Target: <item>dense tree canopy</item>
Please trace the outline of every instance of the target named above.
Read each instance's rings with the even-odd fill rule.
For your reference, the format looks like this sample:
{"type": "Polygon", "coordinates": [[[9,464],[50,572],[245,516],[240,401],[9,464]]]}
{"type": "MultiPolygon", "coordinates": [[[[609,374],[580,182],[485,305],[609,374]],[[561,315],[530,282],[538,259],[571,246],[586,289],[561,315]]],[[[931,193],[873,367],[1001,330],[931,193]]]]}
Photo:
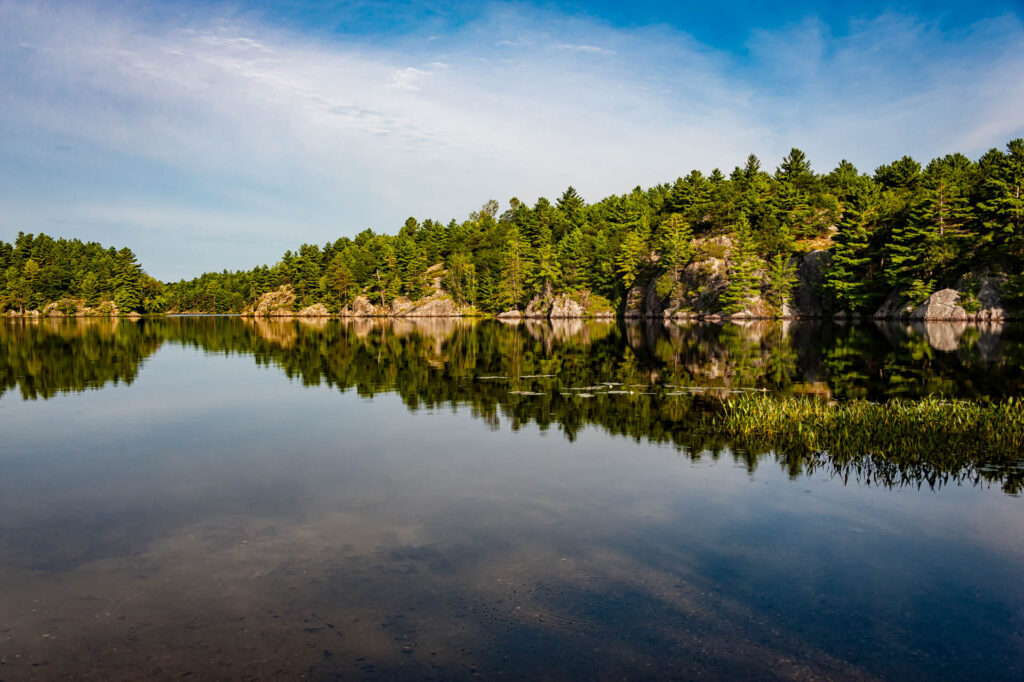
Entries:
{"type": "Polygon", "coordinates": [[[918,301],[968,272],[991,271],[1009,274],[1008,295],[1024,297],[1024,140],[1018,139],[975,160],[953,153],[924,165],[908,156],[878,167],[869,177],[844,160],[827,174],[816,173],[803,151],[793,148],[770,174],[753,154],[727,177],[717,169],[707,176],[695,170],[671,183],[633,190],[589,204],[570,186],[553,202],[541,197],[532,207],[513,197],[505,210],[492,199],[462,222],[409,218],[393,236],[368,230],[321,245],[306,244],[284,254],[276,264],[245,271],[208,273],[191,280],[160,284],[145,274],[129,249],[20,233],[14,244],[0,243],[0,307],[19,311],[37,309],[61,299],[78,299],[88,305],[113,300],[121,311],[241,312],[266,292],[288,284],[294,289],[297,308],[320,302],[335,312],[359,294],[384,305],[400,295],[416,300],[441,287],[458,302],[491,313],[524,306],[539,293],[589,291],[621,304],[631,286],[668,272],[676,277],[696,255],[695,245],[708,237],[729,236],[728,269],[735,280],[725,300],[731,310],[740,310],[752,296],[782,304],[793,279],[787,265],[793,255],[819,248],[830,250],[825,289],[835,309],[867,312],[896,287],[918,301]]]}

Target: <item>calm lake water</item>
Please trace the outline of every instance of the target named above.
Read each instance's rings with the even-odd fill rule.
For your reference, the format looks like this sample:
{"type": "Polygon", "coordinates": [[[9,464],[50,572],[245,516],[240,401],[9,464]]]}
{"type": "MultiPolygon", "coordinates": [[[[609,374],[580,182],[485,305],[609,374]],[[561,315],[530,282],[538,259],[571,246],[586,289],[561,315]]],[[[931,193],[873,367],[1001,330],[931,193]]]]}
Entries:
{"type": "Polygon", "coordinates": [[[423,322],[255,321],[230,318],[174,318],[161,320],[0,322],[0,680],[45,679],[783,679],[1024,680],[1024,503],[1018,478],[953,472],[936,477],[814,465],[779,453],[747,453],[692,427],[701,410],[742,388],[834,398],[940,395],[981,399],[1024,395],[1024,334],[1015,327],[781,325],[503,324],[442,320],[423,322]]]}

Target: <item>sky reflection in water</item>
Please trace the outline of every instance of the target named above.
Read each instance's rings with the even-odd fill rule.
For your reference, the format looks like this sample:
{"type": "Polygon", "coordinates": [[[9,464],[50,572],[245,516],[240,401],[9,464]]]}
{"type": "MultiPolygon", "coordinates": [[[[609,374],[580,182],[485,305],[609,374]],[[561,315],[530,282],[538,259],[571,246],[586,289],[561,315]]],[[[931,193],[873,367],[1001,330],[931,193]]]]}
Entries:
{"type": "Polygon", "coordinates": [[[2,384],[0,474],[0,679],[269,678],[545,678],[682,677],[794,679],[1019,679],[1024,672],[1023,501],[986,484],[882,488],[819,473],[796,477],[773,463],[724,450],[699,457],[677,449],[670,405],[664,396],[643,396],[642,384],[747,387],[873,397],[939,387],[950,395],[1003,396],[1021,388],[1021,343],[1013,330],[961,332],[956,351],[943,350],[914,333],[813,327],[759,330],[520,326],[442,322],[420,327],[373,323],[353,325],[208,319],[0,326],[2,384]],[[555,374],[556,384],[632,383],[634,394],[588,399],[553,396],[549,377],[522,380],[515,386],[478,377],[555,374]],[[517,388],[544,396],[508,395],[517,388]]]}

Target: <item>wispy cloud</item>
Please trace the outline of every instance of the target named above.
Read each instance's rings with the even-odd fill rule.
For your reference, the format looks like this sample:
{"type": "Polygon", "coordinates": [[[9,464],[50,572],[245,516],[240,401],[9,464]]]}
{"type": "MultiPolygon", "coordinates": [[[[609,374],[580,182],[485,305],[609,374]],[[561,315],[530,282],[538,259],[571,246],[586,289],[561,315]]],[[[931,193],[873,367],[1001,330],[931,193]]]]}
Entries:
{"type": "Polygon", "coordinates": [[[580,52],[584,52],[596,54],[615,54],[615,51],[587,44],[579,44],[561,43],[556,46],[560,49],[570,50],[580,52]]]}
{"type": "Polygon", "coordinates": [[[157,276],[174,277],[213,267],[242,267],[269,260],[303,241],[325,241],[369,227],[391,231],[407,217],[461,218],[488,198],[551,196],[573,183],[588,199],[673,178],[693,168],[732,167],[754,151],[770,166],[793,145],[803,147],[821,171],[845,156],[867,169],[906,152],[922,157],[957,150],[975,154],[1023,133],[1024,28],[1014,15],[993,19],[950,33],[912,17],[887,14],[854,23],[840,36],[811,19],[776,32],[752,32],[746,56],[716,52],[667,27],[620,29],[582,19],[500,6],[448,36],[406,36],[388,44],[346,39],[315,40],[223,12],[156,23],[126,7],[0,1],[0,127],[0,239],[24,228],[130,243],[157,276]],[[166,235],[177,228],[187,235],[189,251],[166,235]]]}

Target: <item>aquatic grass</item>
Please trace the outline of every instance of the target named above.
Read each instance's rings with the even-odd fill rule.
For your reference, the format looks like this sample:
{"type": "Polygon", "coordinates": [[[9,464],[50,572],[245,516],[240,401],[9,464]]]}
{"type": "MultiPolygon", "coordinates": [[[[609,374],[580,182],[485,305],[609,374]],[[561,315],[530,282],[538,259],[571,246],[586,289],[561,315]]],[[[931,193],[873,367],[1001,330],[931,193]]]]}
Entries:
{"type": "Polygon", "coordinates": [[[948,459],[996,462],[1024,458],[1024,402],[1012,398],[996,403],[941,399],[933,397],[918,400],[894,399],[881,403],[866,401],[830,402],[805,398],[744,395],[724,401],[722,412],[711,417],[711,427],[752,445],[795,453],[826,452],[835,459],[869,455],[875,458],[892,458],[906,462],[915,460],[938,464],[948,459]]]}

